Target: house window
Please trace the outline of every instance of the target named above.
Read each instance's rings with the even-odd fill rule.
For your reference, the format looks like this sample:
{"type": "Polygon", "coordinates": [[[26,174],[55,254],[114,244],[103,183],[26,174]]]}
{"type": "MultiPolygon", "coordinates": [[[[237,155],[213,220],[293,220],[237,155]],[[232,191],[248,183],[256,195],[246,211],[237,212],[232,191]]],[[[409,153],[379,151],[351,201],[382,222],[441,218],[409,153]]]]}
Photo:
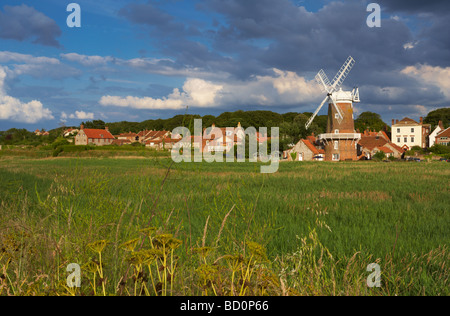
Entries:
{"type": "Polygon", "coordinates": [[[397,128],[397,133],[400,133],[400,128],[397,128]]]}
{"type": "Polygon", "coordinates": [[[398,137],[397,139],[397,143],[400,143],[401,142],[401,138],[398,137]]]}
{"type": "Polygon", "coordinates": [[[334,143],[334,149],[338,150],[339,148],[339,143],[340,142],[336,141],[334,143]]]}
{"type": "Polygon", "coordinates": [[[414,133],[415,129],[413,128],[411,128],[411,133],[414,133]]]}
{"type": "Polygon", "coordinates": [[[333,154],[332,158],[334,162],[335,161],[339,161],[340,159],[340,155],[338,154],[333,154]]]}
{"type": "Polygon", "coordinates": [[[411,142],[414,143],[415,142],[415,138],[413,137],[411,137],[411,142]]]}
{"type": "Polygon", "coordinates": [[[405,143],[407,143],[407,137],[405,137],[404,140],[405,143]]]}
{"type": "Polygon", "coordinates": [[[335,134],[339,134],[339,130],[337,128],[335,131],[335,134]]]}

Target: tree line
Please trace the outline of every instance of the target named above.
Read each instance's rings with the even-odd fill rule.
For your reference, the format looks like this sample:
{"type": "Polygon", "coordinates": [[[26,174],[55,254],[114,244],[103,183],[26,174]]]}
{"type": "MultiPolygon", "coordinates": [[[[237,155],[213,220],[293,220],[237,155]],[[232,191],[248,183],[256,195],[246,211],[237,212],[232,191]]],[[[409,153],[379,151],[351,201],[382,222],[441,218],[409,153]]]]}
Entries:
{"type": "MultiPolygon", "coordinates": [[[[235,127],[240,123],[243,128],[253,127],[257,129],[267,126],[270,137],[270,127],[280,127],[280,144],[283,150],[290,144],[296,143],[301,139],[313,133],[317,135],[326,132],[328,115],[317,116],[308,130],[304,127],[312,113],[308,112],[302,113],[291,112],[282,114],[270,111],[241,111],[223,113],[218,116],[208,115],[203,116],[190,114],[182,115],[177,115],[171,118],[165,119],[148,120],[141,122],[127,122],[127,121],[108,123],[101,120],[86,121],[81,123],[85,128],[98,129],[108,128],[113,135],[131,132],[137,133],[144,130],[162,130],[171,131],[177,127],[183,126],[189,128],[193,134],[194,119],[201,119],[204,129],[214,124],[219,127],[235,127]]],[[[79,126],[63,126],[49,131],[49,136],[39,136],[25,129],[12,129],[5,131],[0,131],[0,144],[7,145],[26,145],[37,146],[43,144],[50,144],[60,137],[67,128],[79,128],[79,126]]],[[[355,128],[361,132],[367,129],[378,131],[384,130],[390,133],[390,127],[381,118],[379,114],[371,112],[363,112],[355,120],[355,128]]],[[[424,123],[431,124],[433,130],[441,120],[446,128],[450,125],[450,108],[443,108],[430,112],[424,120],[424,123]]]]}

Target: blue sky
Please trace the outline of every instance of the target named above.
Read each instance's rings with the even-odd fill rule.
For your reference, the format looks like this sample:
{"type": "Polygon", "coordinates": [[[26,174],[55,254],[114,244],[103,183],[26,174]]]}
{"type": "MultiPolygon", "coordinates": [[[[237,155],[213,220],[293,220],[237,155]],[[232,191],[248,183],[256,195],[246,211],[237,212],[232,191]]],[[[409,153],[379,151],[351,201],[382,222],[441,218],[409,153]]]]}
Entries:
{"type": "Polygon", "coordinates": [[[341,1],[283,0],[150,0],[130,1],[80,0],[75,2],[81,6],[81,28],[69,28],[66,23],[67,16],[66,7],[71,1],[52,0],[32,1],[5,1],[0,2],[0,131],[15,127],[33,130],[37,128],[53,129],[63,122],[68,126],[77,125],[86,120],[99,119],[109,122],[126,120],[135,121],[170,117],[174,115],[188,113],[217,115],[225,111],[262,109],[278,112],[313,112],[324,97],[314,80],[315,75],[322,67],[331,79],[350,54],[357,62],[343,86],[347,89],[359,86],[362,103],[356,105],[356,112],[372,111],[381,114],[386,123],[407,116],[417,120],[429,111],[450,105],[450,40],[447,33],[450,28],[450,2],[443,0],[428,1],[410,0],[381,0],[377,2],[382,10],[381,28],[371,28],[366,25],[368,1],[360,0],[341,1]]]}

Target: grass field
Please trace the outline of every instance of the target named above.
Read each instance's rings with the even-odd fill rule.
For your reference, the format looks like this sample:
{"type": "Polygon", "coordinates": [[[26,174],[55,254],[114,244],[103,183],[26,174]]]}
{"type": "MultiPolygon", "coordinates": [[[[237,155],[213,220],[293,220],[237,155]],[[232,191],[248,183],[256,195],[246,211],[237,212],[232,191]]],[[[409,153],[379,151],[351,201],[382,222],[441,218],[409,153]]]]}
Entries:
{"type": "Polygon", "coordinates": [[[448,163],[365,162],[355,163],[281,163],[277,174],[260,174],[260,165],[253,163],[190,163],[174,164],[167,158],[77,158],[37,159],[4,157],[0,162],[0,275],[0,294],[31,295],[266,295],[448,295],[450,224],[450,167],[448,163]],[[79,290],[66,287],[67,267],[71,262],[82,266],[82,285],[79,290]],[[369,273],[365,268],[372,263],[379,263],[381,270],[381,288],[369,288],[366,284],[369,273]]]}

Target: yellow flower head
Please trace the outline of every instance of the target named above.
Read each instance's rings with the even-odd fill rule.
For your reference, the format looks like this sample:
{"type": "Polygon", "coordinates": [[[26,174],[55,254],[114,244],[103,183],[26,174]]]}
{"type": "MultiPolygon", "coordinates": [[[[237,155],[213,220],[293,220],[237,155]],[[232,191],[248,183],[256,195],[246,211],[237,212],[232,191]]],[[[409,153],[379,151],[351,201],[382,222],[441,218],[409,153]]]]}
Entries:
{"type": "Polygon", "coordinates": [[[107,240],[98,240],[100,241],[96,241],[87,245],[88,248],[94,252],[99,253],[101,253],[104,249],[107,246],[108,242],[107,240]]]}
{"type": "Polygon", "coordinates": [[[137,245],[138,245],[139,239],[132,239],[134,240],[130,240],[122,244],[121,247],[123,249],[126,251],[133,252],[137,245]]]}

